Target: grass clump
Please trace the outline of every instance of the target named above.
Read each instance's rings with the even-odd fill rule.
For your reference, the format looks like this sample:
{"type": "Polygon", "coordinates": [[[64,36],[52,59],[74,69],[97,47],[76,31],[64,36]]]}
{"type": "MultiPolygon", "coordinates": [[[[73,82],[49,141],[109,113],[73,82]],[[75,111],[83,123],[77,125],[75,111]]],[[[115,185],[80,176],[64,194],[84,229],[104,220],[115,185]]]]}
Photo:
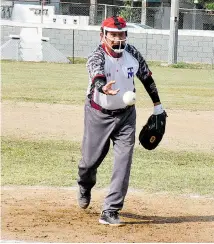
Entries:
{"type": "Polygon", "coordinates": [[[211,69],[213,68],[211,64],[196,63],[192,63],[178,62],[179,63],[170,65],[170,67],[182,69],[211,69]]]}
{"type": "Polygon", "coordinates": [[[68,57],[68,58],[71,62],[73,64],[86,64],[87,60],[87,58],[76,57],[72,58],[74,57],[68,57]]]}

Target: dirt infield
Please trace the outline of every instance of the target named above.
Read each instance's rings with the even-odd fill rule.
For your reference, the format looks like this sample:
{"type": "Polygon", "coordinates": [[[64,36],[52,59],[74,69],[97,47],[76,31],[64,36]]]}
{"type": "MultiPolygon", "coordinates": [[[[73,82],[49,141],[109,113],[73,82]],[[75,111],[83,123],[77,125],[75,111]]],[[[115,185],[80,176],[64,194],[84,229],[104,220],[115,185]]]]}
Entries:
{"type": "MultiPolygon", "coordinates": [[[[141,191],[129,190],[121,216],[122,221],[126,222],[125,226],[117,228],[100,225],[98,220],[103,200],[107,192],[107,189],[92,189],[92,203],[86,211],[79,209],[76,202],[76,188],[9,187],[5,186],[1,188],[2,198],[2,225],[1,240],[20,240],[32,242],[78,242],[82,243],[119,242],[131,243],[154,242],[214,242],[214,199],[197,196],[176,196],[165,193],[155,194],[147,194],[141,191]]],[[[63,105],[54,105],[31,103],[23,103],[3,102],[2,107],[3,118],[2,123],[2,135],[10,137],[36,140],[49,139],[81,140],[83,127],[83,109],[77,106],[63,105]]],[[[168,111],[169,126],[161,147],[176,150],[197,150],[214,152],[214,136],[210,130],[210,125],[214,123],[214,111],[205,112],[185,111],[168,111]]],[[[137,119],[137,130],[138,132],[151,111],[138,108],[137,119]]]]}
{"type": "Polygon", "coordinates": [[[42,188],[4,187],[2,190],[3,197],[2,198],[2,238],[7,239],[43,242],[101,242],[141,242],[214,242],[214,199],[169,196],[166,194],[158,194],[148,195],[139,191],[129,192],[125,203],[125,207],[121,214],[121,219],[127,223],[122,227],[112,227],[100,225],[98,221],[101,205],[107,190],[92,190],[93,199],[89,209],[85,210],[80,210],[76,203],[76,189],[42,188]]]}
{"type": "MultiPolygon", "coordinates": [[[[47,139],[58,140],[58,139],[79,141],[82,139],[83,129],[83,106],[77,106],[58,104],[54,104],[12,102],[9,101],[2,104],[3,117],[2,122],[2,135],[26,139],[34,139],[32,140],[47,139]]],[[[214,123],[214,111],[189,111],[167,110],[168,116],[167,128],[163,139],[159,147],[176,150],[199,150],[213,152],[214,154],[214,131],[210,128],[214,123]]],[[[150,110],[138,108],[137,111],[137,136],[142,126],[145,123],[152,112],[152,107],[150,110]]]]}

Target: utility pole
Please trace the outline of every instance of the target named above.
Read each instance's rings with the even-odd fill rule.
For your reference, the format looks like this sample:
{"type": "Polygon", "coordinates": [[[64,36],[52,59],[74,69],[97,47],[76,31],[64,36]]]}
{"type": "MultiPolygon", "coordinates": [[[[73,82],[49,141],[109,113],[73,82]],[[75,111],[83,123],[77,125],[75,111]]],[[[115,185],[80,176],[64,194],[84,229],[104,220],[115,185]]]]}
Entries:
{"type": "Polygon", "coordinates": [[[173,64],[177,63],[177,55],[178,37],[178,30],[179,12],[179,0],[171,0],[171,10],[170,23],[170,27],[169,44],[168,60],[168,64],[173,64]]]}

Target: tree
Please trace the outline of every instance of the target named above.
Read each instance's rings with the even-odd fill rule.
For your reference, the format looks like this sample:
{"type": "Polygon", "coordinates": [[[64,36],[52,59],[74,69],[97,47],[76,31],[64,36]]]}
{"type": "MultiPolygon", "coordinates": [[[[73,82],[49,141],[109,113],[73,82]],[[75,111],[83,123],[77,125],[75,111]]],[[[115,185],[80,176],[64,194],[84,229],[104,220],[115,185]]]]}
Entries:
{"type": "Polygon", "coordinates": [[[203,7],[204,8],[212,10],[214,10],[214,0],[198,0],[198,4],[202,5],[203,7]]]}
{"type": "Polygon", "coordinates": [[[125,3],[124,1],[124,6],[120,12],[119,11],[119,15],[125,19],[126,21],[130,21],[131,23],[132,13],[132,2],[130,1],[126,1],[125,3]]]}
{"type": "Polygon", "coordinates": [[[205,1],[204,5],[206,9],[213,10],[214,10],[214,1],[212,0],[209,0],[205,1]]]}

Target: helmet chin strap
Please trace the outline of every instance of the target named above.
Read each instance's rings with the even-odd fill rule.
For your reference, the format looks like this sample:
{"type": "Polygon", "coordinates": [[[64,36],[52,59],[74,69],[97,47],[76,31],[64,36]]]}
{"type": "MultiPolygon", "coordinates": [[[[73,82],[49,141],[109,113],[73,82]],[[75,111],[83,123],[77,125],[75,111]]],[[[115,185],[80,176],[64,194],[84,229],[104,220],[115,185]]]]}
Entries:
{"type": "Polygon", "coordinates": [[[127,44],[126,43],[124,44],[121,43],[127,40],[127,39],[122,40],[118,40],[119,44],[120,45],[112,45],[115,46],[119,46],[119,48],[114,48],[108,43],[106,39],[110,39],[108,40],[113,41],[115,40],[108,38],[105,34],[104,37],[104,41],[106,45],[107,43],[107,45],[113,52],[118,53],[118,54],[123,52],[124,51],[127,44]],[[123,48],[121,48],[122,46],[123,44],[123,48]]]}

